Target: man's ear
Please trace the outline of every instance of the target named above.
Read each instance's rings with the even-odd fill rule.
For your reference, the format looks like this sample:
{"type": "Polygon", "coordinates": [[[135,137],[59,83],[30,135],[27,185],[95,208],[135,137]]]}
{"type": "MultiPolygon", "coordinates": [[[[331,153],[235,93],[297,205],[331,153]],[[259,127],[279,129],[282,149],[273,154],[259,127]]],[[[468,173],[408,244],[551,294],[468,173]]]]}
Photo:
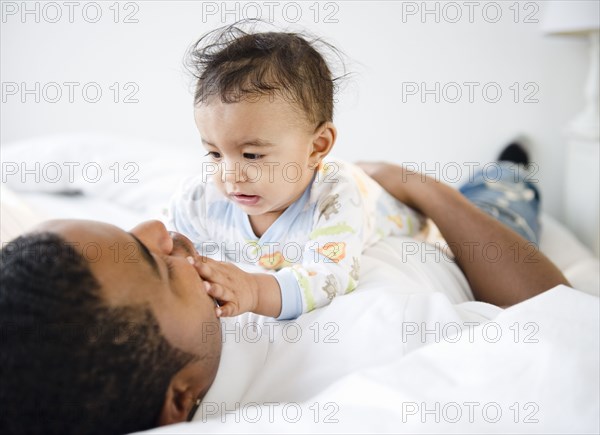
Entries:
{"type": "Polygon", "coordinates": [[[187,421],[187,418],[193,406],[195,405],[197,397],[192,390],[191,386],[186,382],[182,370],[172,378],[165,395],[165,400],[159,416],[158,425],[163,426],[187,421]]]}
{"type": "Polygon", "coordinates": [[[325,122],[318,127],[313,138],[313,148],[310,156],[311,164],[316,165],[321,162],[322,159],[329,154],[335,142],[337,135],[337,130],[335,126],[332,122],[325,122]]]}

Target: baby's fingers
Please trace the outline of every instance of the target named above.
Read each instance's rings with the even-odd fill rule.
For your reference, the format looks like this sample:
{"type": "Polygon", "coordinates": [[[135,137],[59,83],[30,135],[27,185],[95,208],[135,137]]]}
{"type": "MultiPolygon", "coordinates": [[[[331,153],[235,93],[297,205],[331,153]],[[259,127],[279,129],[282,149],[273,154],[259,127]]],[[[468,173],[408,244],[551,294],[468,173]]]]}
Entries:
{"type": "Polygon", "coordinates": [[[204,257],[201,261],[196,261],[194,265],[197,271],[201,277],[210,281],[221,281],[222,277],[223,263],[215,261],[204,257]]]}
{"type": "Polygon", "coordinates": [[[230,317],[235,316],[239,314],[237,307],[233,303],[229,302],[221,306],[216,308],[216,313],[218,317],[230,317]]]}
{"type": "Polygon", "coordinates": [[[220,302],[230,302],[235,298],[235,294],[231,290],[226,288],[219,284],[212,282],[204,281],[204,285],[206,290],[209,295],[216,299],[220,302]]]}
{"type": "Polygon", "coordinates": [[[217,317],[229,317],[239,315],[239,305],[237,300],[235,300],[235,294],[230,290],[225,288],[221,285],[204,281],[204,284],[208,294],[219,301],[220,306],[215,309],[217,317]]]}

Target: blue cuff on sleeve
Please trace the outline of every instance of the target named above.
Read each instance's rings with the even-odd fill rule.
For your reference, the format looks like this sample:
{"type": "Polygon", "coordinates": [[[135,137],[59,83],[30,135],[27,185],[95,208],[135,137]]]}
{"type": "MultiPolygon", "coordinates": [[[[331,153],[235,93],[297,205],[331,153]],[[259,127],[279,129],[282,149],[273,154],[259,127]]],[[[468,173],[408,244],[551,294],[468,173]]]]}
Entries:
{"type": "Polygon", "coordinates": [[[290,268],[284,268],[273,275],[277,280],[281,290],[281,299],[282,303],[281,312],[277,319],[280,320],[287,320],[296,318],[302,314],[302,303],[300,287],[296,279],[294,274],[290,268]]]}

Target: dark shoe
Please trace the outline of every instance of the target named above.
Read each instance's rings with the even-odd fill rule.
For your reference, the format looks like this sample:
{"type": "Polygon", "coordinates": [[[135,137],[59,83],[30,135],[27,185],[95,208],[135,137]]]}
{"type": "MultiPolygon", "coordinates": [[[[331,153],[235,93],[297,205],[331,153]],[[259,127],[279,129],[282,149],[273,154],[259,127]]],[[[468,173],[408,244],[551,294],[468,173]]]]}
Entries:
{"type": "Polygon", "coordinates": [[[506,147],[500,154],[497,161],[506,161],[522,165],[526,168],[529,164],[529,157],[527,152],[523,146],[518,142],[513,142],[506,147]]]}

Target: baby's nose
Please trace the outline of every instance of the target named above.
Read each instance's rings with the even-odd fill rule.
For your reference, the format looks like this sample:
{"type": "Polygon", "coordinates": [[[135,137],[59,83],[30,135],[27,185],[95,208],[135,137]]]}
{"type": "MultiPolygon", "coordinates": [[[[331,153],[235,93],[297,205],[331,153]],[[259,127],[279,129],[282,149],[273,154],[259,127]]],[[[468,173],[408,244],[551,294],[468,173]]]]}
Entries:
{"type": "Polygon", "coordinates": [[[244,181],[243,173],[242,172],[243,168],[239,162],[233,162],[235,163],[227,164],[223,163],[221,169],[221,178],[223,183],[236,183],[244,181]]]}

